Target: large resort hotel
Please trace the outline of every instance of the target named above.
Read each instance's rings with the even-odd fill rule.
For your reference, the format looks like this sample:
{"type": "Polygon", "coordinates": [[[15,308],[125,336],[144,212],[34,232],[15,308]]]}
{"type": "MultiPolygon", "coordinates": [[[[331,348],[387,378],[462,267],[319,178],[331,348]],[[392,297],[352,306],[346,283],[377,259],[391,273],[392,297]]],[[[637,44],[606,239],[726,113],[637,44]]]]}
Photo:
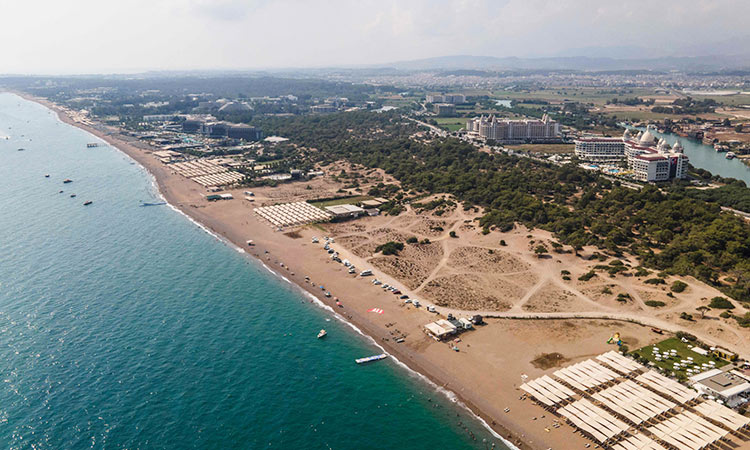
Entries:
{"type": "Polygon", "coordinates": [[[494,116],[483,116],[467,120],[466,129],[470,136],[484,140],[492,140],[502,144],[560,142],[561,136],[559,123],[552,120],[546,113],[541,119],[521,120],[513,120],[498,118],[494,116]]]}
{"type": "Polygon", "coordinates": [[[591,358],[522,384],[520,388],[543,408],[562,418],[602,448],[617,450],[662,450],[666,449],[693,450],[708,448],[736,448],[738,444],[750,440],[750,419],[711,399],[702,400],[699,393],[614,351],[591,358]]]}
{"type": "Polygon", "coordinates": [[[644,182],[656,182],[687,178],[689,159],[683,152],[683,146],[678,142],[671,148],[664,139],[657,140],[648,128],[645,132],[640,132],[635,136],[631,134],[630,130],[625,130],[622,138],[596,137],[583,137],[575,140],[575,153],[578,158],[584,161],[597,164],[612,164],[625,160],[633,179],[644,182]]]}

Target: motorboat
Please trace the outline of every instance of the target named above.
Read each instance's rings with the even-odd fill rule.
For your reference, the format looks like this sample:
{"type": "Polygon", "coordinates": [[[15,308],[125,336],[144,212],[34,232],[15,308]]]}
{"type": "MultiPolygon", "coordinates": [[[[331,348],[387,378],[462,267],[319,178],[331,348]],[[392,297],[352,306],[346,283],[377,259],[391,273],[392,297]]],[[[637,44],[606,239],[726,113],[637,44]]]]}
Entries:
{"type": "Polygon", "coordinates": [[[325,329],[321,329],[318,334],[317,337],[319,339],[323,338],[323,337],[327,336],[327,333],[325,329]]]}

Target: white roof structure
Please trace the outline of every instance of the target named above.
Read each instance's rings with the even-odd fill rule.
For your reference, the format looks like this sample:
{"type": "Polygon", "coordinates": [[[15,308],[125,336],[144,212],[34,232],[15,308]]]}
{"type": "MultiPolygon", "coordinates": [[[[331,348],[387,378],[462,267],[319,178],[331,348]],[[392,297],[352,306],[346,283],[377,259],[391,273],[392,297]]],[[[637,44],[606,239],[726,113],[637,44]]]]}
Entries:
{"type": "Polygon", "coordinates": [[[714,420],[733,430],[738,430],[749,425],[750,425],[750,418],[745,417],[726,407],[712,400],[709,400],[696,405],[694,409],[704,416],[709,417],[714,420]]]}
{"type": "Polygon", "coordinates": [[[729,432],[712,424],[701,417],[688,411],[685,411],[680,414],[646,429],[659,439],[672,445],[680,449],[691,450],[699,450],[709,445],[728,434],[729,432]]]}
{"type": "Polygon", "coordinates": [[[634,435],[620,442],[613,446],[613,450],[664,450],[664,447],[645,435],[634,435]]]}
{"type": "Polygon", "coordinates": [[[435,322],[432,322],[425,325],[425,329],[438,338],[441,338],[445,336],[453,333],[456,331],[456,327],[451,323],[446,320],[442,319],[435,322]]]}
{"type": "Polygon", "coordinates": [[[630,359],[615,351],[611,351],[597,356],[597,360],[604,363],[621,373],[626,374],[645,368],[644,366],[630,359]]]}
{"type": "Polygon", "coordinates": [[[601,444],[615,450],[664,450],[664,447],[691,450],[703,449],[720,439],[728,437],[730,432],[750,429],[750,419],[715,401],[694,401],[700,395],[690,388],[650,370],[639,374],[643,366],[614,352],[610,352],[553,372],[554,378],[546,375],[523,384],[519,387],[540,403],[553,410],[586,435],[601,444]],[[597,392],[591,389],[606,383],[608,385],[597,392]],[[630,377],[619,376],[614,370],[626,374],[630,377]]]}
{"type": "Polygon", "coordinates": [[[358,215],[364,214],[364,209],[355,205],[347,204],[343,204],[341,205],[337,205],[325,207],[326,211],[330,213],[335,216],[358,215]]]}
{"type": "Polygon", "coordinates": [[[306,202],[291,203],[255,208],[254,212],[274,226],[281,226],[281,227],[302,225],[318,221],[326,221],[331,219],[331,215],[324,211],[306,202]]]}
{"type": "Polygon", "coordinates": [[[587,433],[600,443],[602,443],[630,428],[627,424],[616,418],[604,410],[585,399],[581,399],[562,408],[558,412],[576,426],[587,433]]]}
{"type": "Polygon", "coordinates": [[[613,410],[635,423],[639,424],[659,415],[677,406],[676,404],[654,393],[630,380],[624,382],[592,395],[593,398],[605,404],[613,410]]]}
{"type": "Polygon", "coordinates": [[[652,370],[650,370],[636,378],[636,381],[643,383],[665,395],[674,399],[681,403],[685,403],[698,397],[699,393],[675,381],[663,376],[652,370]]]}
{"type": "Polygon", "coordinates": [[[546,375],[528,382],[521,385],[520,388],[542,403],[551,407],[560,402],[568,399],[574,396],[576,393],[564,385],[558,382],[546,375]]]}
{"type": "Polygon", "coordinates": [[[566,382],[576,388],[584,392],[590,389],[619,377],[617,373],[592,360],[587,360],[561,369],[553,373],[554,376],[566,382]]]}

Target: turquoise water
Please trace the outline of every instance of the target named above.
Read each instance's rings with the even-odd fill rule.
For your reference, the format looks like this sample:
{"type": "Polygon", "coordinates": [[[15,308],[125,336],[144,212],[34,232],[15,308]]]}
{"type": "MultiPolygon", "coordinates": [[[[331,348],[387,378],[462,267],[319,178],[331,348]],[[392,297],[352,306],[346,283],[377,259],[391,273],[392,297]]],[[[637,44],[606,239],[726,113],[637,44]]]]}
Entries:
{"type": "MultiPolygon", "coordinates": [[[[651,130],[652,134],[658,138],[664,138],[669,145],[674,145],[678,140],[684,148],[684,152],[689,158],[692,165],[709,171],[713,174],[728,178],[733,178],[744,181],[750,187],[750,168],[737,159],[729,160],[725,157],[726,153],[720,153],[715,151],[713,146],[707,145],[693,139],[682,137],[672,133],[661,133],[655,130],[651,130]]],[[[645,128],[628,127],[643,131],[645,128]]]]}
{"type": "Polygon", "coordinates": [[[0,135],[11,136],[0,143],[0,448],[19,449],[150,448],[294,448],[317,449],[394,448],[485,448],[496,442],[480,423],[425,382],[388,359],[362,368],[353,359],[381,352],[375,345],[305,298],[302,293],[166,206],[138,207],[139,202],[158,198],[150,179],[142,169],[112,147],[85,148],[95,138],[56,119],[49,110],[9,94],[0,94],[0,135]],[[314,338],[322,327],[330,332],[325,341],[314,338]]]}

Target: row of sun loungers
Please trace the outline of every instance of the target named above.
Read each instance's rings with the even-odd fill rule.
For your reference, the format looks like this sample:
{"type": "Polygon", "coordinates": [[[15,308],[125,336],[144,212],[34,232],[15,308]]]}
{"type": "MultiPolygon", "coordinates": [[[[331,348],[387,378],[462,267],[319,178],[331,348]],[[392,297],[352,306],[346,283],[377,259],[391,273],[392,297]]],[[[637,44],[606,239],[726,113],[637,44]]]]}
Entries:
{"type": "Polygon", "coordinates": [[[195,177],[191,179],[205,187],[212,186],[223,186],[236,184],[242,181],[246,177],[238,172],[229,171],[221,173],[195,177]]]}
{"type": "Polygon", "coordinates": [[[321,221],[326,221],[332,219],[330,214],[306,202],[296,202],[284,204],[257,208],[253,211],[274,226],[280,227],[295,226],[321,221]]]}
{"type": "Polygon", "coordinates": [[[244,179],[244,175],[236,171],[232,171],[218,163],[211,160],[203,159],[201,160],[188,161],[171,164],[168,167],[181,175],[194,181],[205,187],[212,186],[224,186],[236,184],[240,182],[244,179]]]}
{"type": "Polygon", "coordinates": [[[604,446],[616,450],[663,450],[669,448],[696,450],[703,449],[725,438],[731,433],[750,428],[750,419],[745,417],[714,401],[698,400],[699,393],[640,364],[615,352],[608,352],[597,357],[555,371],[552,377],[546,375],[522,384],[520,388],[541,404],[563,417],[585,435],[604,446]]]}

